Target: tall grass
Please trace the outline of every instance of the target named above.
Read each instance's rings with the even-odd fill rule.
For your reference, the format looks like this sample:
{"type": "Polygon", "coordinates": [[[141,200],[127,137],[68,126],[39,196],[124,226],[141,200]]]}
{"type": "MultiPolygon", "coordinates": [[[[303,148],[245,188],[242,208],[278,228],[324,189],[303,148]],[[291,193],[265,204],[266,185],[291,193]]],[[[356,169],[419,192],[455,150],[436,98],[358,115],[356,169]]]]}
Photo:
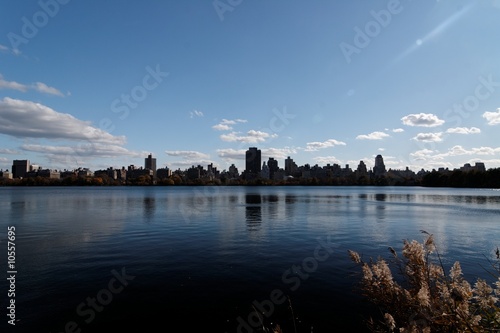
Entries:
{"type": "Polygon", "coordinates": [[[499,306],[500,286],[500,270],[498,264],[500,260],[500,253],[497,248],[497,264],[490,262],[497,282],[490,286],[485,280],[478,278],[473,285],[464,279],[459,261],[455,262],[447,273],[435,244],[432,234],[422,231],[426,236],[422,243],[415,240],[404,242],[401,256],[390,246],[392,258],[389,262],[380,257],[376,261],[371,259],[366,263],[357,252],[349,250],[350,259],[360,266],[362,274],[360,288],[363,295],[382,311],[379,319],[369,318],[367,324],[372,332],[500,332],[500,310],[499,306]],[[389,264],[401,274],[396,281],[389,264]]]}

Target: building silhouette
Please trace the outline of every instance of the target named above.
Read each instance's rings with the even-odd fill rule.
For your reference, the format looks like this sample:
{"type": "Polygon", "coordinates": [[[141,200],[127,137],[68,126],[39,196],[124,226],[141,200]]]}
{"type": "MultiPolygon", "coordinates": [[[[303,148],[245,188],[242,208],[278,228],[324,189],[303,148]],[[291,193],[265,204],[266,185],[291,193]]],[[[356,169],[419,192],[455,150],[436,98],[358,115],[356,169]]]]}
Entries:
{"type": "Polygon", "coordinates": [[[269,171],[269,177],[270,179],[274,179],[274,174],[279,170],[278,161],[271,157],[268,160],[267,167],[268,165],[269,171]]]}
{"type": "Polygon", "coordinates": [[[368,174],[366,165],[365,165],[364,161],[360,161],[359,163],[356,171],[359,176],[366,175],[368,174]]]}
{"type": "Polygon", "coordinates": [[[386,172],[386,168],[383,159],[382,154],[381,156],[380,154],[375,157],[375,164],[373,170],[374,175],[377,176],[381,176],[385,174],[386,172]]]}
{"type": "Polygon", "coordinates": [[[288,156],[286,160],[285,158],[285,173],[287,176],[292,175],[296,172],[298,167],[297,166],[295,162],[288,156]]]}
{"type": "Polygon", "coordinates": [[[261,172],[260,174],[261,178],[268,179],[270,179],[270,171],[268,165],[267,166],[265,161],[264,160],[262,167],[261,172]]]}
{"type": "Polygon", "coordinates": [[[486,171],[485,164],[481,162],[477,162],[476,161],[475,166],[471,166],[471,164],[469,163],[464,164],[464,166],[460,168],[461,171],[466,172],[473,171],[484,172],[486,171]]]}
{"type": "Polygon", "coordinates": [[[11,171],[12,171],[13,178],[22,178],[26,177],[27,172],[31,171],[30,170],[30,161],[28,160],[13,160],[13,163],[11,171]]]}
{"type": "Polygon", "coordinates": [[[145,169],[148,169],[153,171],[153,177],[156,178],[156,169],[157,171],[156,164],[156,158],[152,158],[152,154],[149,154],[147,158],[145,158],[145,169]]]}
{"type": "Polygon", "coordinates": [[[245,167],[246,165],[245,172],[248,174],[259,174],[261,170],[261,150],[260,150],[255,147],[251,147],[246,151],[245,158],[245,167]]]}
{"type": "Polygon", "coordinates": [[[237,167],[233,164],[230,165],[228,172],[228,176],[231,178],[235,178],[239,177],[239,173],[237,167]]]}

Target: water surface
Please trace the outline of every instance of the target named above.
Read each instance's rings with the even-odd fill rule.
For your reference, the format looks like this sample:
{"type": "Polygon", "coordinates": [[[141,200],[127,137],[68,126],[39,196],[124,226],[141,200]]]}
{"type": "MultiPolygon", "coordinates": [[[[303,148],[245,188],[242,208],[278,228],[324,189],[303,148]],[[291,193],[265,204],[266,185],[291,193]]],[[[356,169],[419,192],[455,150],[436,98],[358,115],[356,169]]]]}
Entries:
{"type": "MultiPolygon", "coordinates": [[[[488,277],[484,269],[499,243],[500,192],[494,190],[456,189],[433,189],[412,187],[49,187],[0,188],[1,242],[4,252],[8,225],[15,225],[17,235],[17,332],[63,332],[68,322],[73,322],[82,332],[121,331],[152,331],[156,325],[169,332],[179,324],[187,332],[245,332],[251,330],[253,307],[259,307],[274,322],[279,322],[289,333],[295,324],[301,332],[333,332],[364,327],[361,322],[372,308],[354,291],[359,269],[349,260],[347,249],[357,250],[365,257],[389,256],[388,245],[400,251],[403,239],[423,239],[422,229],[433,233],[445,265],[449,267],[456,259],[461,262],[466,278],[488,277]],[[129,276],[125,286],[120,284],[115,274],[129,276]],[[92,298],[100,299],[106,305],[91,307],[92,298]]],[[[3,279],[0,285],[2,295],[8,288],[3,279]]],[[[1,260],[0,270],[7,271],[5,260],[1,260]]],[[[7,307],[3,297],[1,307],[7,307]]]]}

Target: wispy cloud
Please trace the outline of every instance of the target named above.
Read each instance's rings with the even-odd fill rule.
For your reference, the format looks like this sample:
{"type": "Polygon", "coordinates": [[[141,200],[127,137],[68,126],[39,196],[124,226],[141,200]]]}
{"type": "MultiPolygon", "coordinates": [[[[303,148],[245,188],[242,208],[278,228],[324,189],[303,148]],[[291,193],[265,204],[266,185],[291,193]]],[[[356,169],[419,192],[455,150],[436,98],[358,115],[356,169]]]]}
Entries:
{"type": "Polygon", "coordinates": [[[240,119],[229,120],[227,119],[222,119],[222,120],[220,123],[213,126],[212,127],[213,129],[221,131],[228,131],[233,129],[232,125],[234,125],[238,123],[246,123],[247,121],[248,120],[240,119]]]}
{"type": "Polygon", "coordinates": [[[214,162],[210,160],[210,155],[196,151],[179,150],[177,151],[164,151],[168,156],[173,157],[180,158],[180,160],[175,160],[170,162],[169,164],[171,167],[184,168],[188,168],[192,166],[203,165],[207,165],[214,162]]]}
{"type": "Polygon", "coordinates": [[[41,82],[37,82],[33,84],[29,85],[19,83],[15,81],[9,81],[5,80],[3,76],[0,73],[0,89],[7,89],[20,91],[25,92],[31,89],[42,93],[59,96],[63,97],[65,95],[60,91],[53,87],[51,87],[46,84],[41,82]]]}
{"type": "Polygon", "coordinates": [[[341,161],[336,158],[335,156],[320,156],[318,157],[314,157],[313,160],[320,166],[328,164],[341,164],[341,161]]]}
{"type": "MultiPolygon", "coordinates": [[[[85,143],[74,146],[60,145],[51,145],[25,144],[20,147],[23,151],[38,153],[42,155],[49,163],[53,167],[59,169],[83,166],[88,167],[101,168],[106,168],[110,166],[109,162],[103,163],[98,166],[93,162],[101,158],[115,160],[123,158],[141,158],[145,156],[147,152],[143,152],[131,151],[121,146],[108,144],[85,143]]],[[[120,168],[120,165],[115,166],[120,168]]]]}
{"type": "Polygon", "coordinates": [[[37,91],[44,93],[58,96],[62,97],[65,95],[57,89],[53,87],[51,87],[41,82],[37,82],[31,87],[37,91]]]}
{"type": "Polygon", "coordinates": [[[165,151],[165,152],[168,156],[179,157],[192,160],[197,159],[208,159],[210,156],[206,154],[196,151],[185,151],[187,150],[180,151],[176,150],[178,151],[165,151]]]}
{"type": "Polygon", "coordinates": [[[444,156],[448,156],[469,155],[493,155],[500,154],[500,147],[495,148],[491,147],[484,147],[472,148],[468,150],[459,145],[457,145],[449,149],[448,153],[442,155],[444,156]]]}
{"type": "Polygon", "coordinates": [[[323,142],[311,142],[307,143],[307,145],[305,149],[305,151],[317,151],[320,149],[322,149],[341,145],[344,146],[347,144],[344,142],[333,139],[330,139],[323,142]]]}
{"type": "Polygon", "coordinates": [[[377,131],[366,135],[359,135],[355,138],[357,139],[360,140],[381,140],[385,138],[391,136],[384,132],[377,131]]]}
{"type": "Polygon", "coordinates": [[[19,151],[14,150],[10,149],[0,148],[0,154],[19,154],[19,151]]]}
{"type": "Polygon", "coordinates": [[[237,149],[239,150],[228,148],[230,149],[218,149],[217,152],[218,157],[219,157],[227,161],[240,160],[244,160],[246,151],[243,149],[237,149]]]}
{"type": "Polygon", "coordinates": [[[220,135],[221,140],[228,142],[232,142],[253,143],[259,143],[264,142],[268,139],[277,137],[277,134],[271,134],[262,131],[250,130],[244,135],[239,135],[239,132],[232,132],[225,134],[220,135]]]}
{"type": "Polygon", "coordinates": [[[458,127],[454,128],[450,128],[446,130],[446,133],[455,134],[477,134],[481,133],[481,130],[479,128],[473,127],[469,128],[463,127],[458,127]]]}
{"type": "Polygon", "coordinates": [[[478,147],[467,149],[460,145],[455,145],[447,150],[446,152],[440,153],[437,151],[426,149],[419,150],[410,154],[413,159],[417,161],[425,161],[427,165],[427,163],[432,161],[436,163],[440,161],[443,161],[452,157],[461,156],[469,156],[473,155],[480,156],[491,156],[500,155],[500,147],[478,147]]]}
{"type": "Polygon", "coordinates": [[[202,111],[194,110],[190,112],[190,118],[201,117],[205,116],[204,115],[202,111]]]}
{"type": "Polygon", "coordinates": [[[419,161],[423,161],[432,156],[435,152],[431,150],[427,149],[423,149],[412,153],[410,155],[414,160],[419,161]]]}
{"type": "Polygon", "coordinates": [[[391,130],[395,133],[399,133],[404,132],[404,129],[400,128],[395,129],[391,130]]]}
{"type": "Polygon", "coordinates": [[[410,114],[401,118],[402,121],[404,125],[411,126],[430,127],[434,127],[442,125],[445,121],[440,119],[435,115],[433,114],[420,113],[418,114],[410,114]]]}
{"type": "Polygon", "coordinates": [[[498,108],[496,112],[486,112],[481,116],[484,118],[488,121],[488,125],[496,125],[500,124],[500,108],[498,108]]]}
{"type": "Polygon", "coordinates": [[[297,153],[296,149],[287,147],[283,148],[266,148],[262,149],[262,157],[265,158],[270,158],[270,157],[274,158],[278,160],[283,160],[287,158],[289,156],[297,153]]]}
{"type": "Polygon", "coordinates": [[[57,112],[47,106],[29,101],[13,99],[6,97],[0,101],[0,133],[6,134],[18,138],[24,138],[28,137],[35,138],[57,139],[80,140],[84,140],[97,143],[123,145],[126,141],[125,136],[115,136],[101,129],[92,126],[90,122],[78,119],[69,114],[57,112]]]}
{"type": "Polygon", "coordinates": [[[439,132],[435,133],[418,133],[413,139],[417,141],[428,142],[441,142],[443,133],[442,132],[439,132]]]}
{"type": "Polygon", "coordinates": [[[25,85],[14,81],[6,81],[0,73],[0,89],[6,89],[15,90],[23,92],[25,92],[28,90],[28,86],[25,85]]]}
{"type": "Polygon", "coordinates": [[[21,54],[21,52],[17,49],[11,49],[8,47],[4,45],[0,44],[0,52],[5,53],[9,53],[13,54],[17,56],[21,54]]]}
{"type": "Polygon", "coordinates": [[[57,146],[49,145],[27,144],[22,145],[21,149],[25,151],[35,152],[52,155],[72,156],[89,157],[121,157],[125,156],[130,157],[143,157],[146,152],[138,152],[130,151],[122,146],[103,144],[93,144],[89,143],[76,146],[57,146]]]}

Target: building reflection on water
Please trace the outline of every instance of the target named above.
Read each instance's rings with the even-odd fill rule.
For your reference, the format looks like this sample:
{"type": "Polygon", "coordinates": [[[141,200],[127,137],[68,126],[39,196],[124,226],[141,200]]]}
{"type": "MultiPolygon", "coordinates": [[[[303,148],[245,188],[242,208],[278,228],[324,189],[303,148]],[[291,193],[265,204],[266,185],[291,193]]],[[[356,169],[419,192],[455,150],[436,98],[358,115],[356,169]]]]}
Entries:
{"type": "Polygon", "coordinates": [[[156,209],[156,201],[155,197],[149,197],[149,196],[143,198],[143,209],[145,220],[147,223],[151,222],[151,221],[154,217],[156,209]]]}
{"type": "Polygon", "coordinates": [[[248,231],[254,231],[258,230],[261,226],[262,220],[262,208],[261,206],[262,202],[262,198],[260,194],[245,194],[245,201],[246,205],[245,208],[245,215],[247,226],[248,231]]]}

